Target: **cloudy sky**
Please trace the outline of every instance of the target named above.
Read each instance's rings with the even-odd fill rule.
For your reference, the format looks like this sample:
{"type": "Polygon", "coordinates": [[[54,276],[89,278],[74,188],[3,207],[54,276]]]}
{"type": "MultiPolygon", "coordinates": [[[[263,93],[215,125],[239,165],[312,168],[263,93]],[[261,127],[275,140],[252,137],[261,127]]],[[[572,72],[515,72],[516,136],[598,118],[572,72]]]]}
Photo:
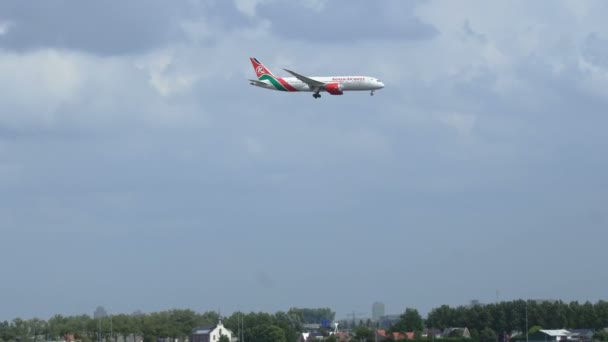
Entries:
{"type": "Polygon", "coordinates": [[[424,313],[440,304],[461,305],[474,298],[486,302],[523,298],[547,298],[579,301],[606,299],[608,248],[608,30],[606,1],[333,1],[223,0],[86,2],[62,0],[31,3],[9,0],[0,4],[0,319],[86,313],[103,304],[111,313],[170,309],[272,311],[298,307],[330,306],[343,318],[351,311],[370,312],[372,301],[383,301],[389,314],[414,306],[424,313]],[[278,74],[286,67],[307,75],[368,75],[380,78],[387,86],[373,97],[363,92],[313,99],[310,93],[286,94],[253,87],[245,80],[254,76],[248,57],[255,56],[278,74]]]}

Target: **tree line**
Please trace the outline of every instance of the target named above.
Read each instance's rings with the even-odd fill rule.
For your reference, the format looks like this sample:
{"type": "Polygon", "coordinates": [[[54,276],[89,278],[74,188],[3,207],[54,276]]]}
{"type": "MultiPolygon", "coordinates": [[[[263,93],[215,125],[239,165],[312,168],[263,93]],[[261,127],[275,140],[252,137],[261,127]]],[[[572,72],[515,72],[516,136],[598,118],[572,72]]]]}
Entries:
{"type": "MultiPolygon", "coordinates": [[[[540,302],[517,300],[493,304],[452,307],[445,305],[432,309],[424,319],[415,308],[407,308],[398,320],[389,327],[390,332],[415,332],[416,339],[420,339],[424,329],[443,329],[453,327],[467,327],[475,341],[495,341],[515,331],[525,335],[526,330],[543,328],[548,329],[598,329],[598,340],[608,340],[608,336],[600,330],[608,326],[608,302],[589,303],[553,301],[540,302]]],[[[75,339],[87,342],[102,340],[106,342],[117,342],[118,338],[134,335],[142,336],[145,342],[155,342],[163,338],[185,340],[196,326],[216,324],[220,318],[218,313],[211,311],[200,313],[190,310],[177,309],[158,312],[108,315],[103,309],[98,308],[93,316],[85,315],[68,316],[56,315],[47,320],[36,318],[25,320],[18,318],[11,321],[0,322],[0,342],[33,342],[63,339],[67,334],[73,334],[75,339]]],[[[236,312],[227,317],[222,317],[223,324],[235,333],[241,335],[249,342],[296,342],[304,328],[304,324],[335,320],[335,312],[328,308],[293,308],[285,312],[280,311],[273,314],[260,312],[243,313],[236,312]]],[[[365,339],[373,335],[373,330],[383,323],[367,321],[348,325],[357,337],[365,339]]],[[[457,339],[462,336],[455,335],[450,337],[457,339]]],[[[321,328],[327,334],[329,329],[321,328]]]]}
{"type": "MultiPolygon", "coordinates": [[[[85,315],[68,316],[56,315],[52,317],[47,321],[36,318],[25,320],[18,318],[11,321],[0,322],[0,341],[7,342],[39,342],[53,340],[62,340],[68,335],[73,335],[75,339],[85,342],[92,342],[100,340],[107,342],[116,342],[120,336],[126,339],[130,335],[142,336],[145,342],[156,342],[160,339],[183,340],[190,336],[194,328],[198,326],[217,324],[220,317],[218,313],[211,311],[200,313],[187,309],[183,310],[177,309],[146,314],[142,313],[108,315],[103,308],[98,308],[93,316],[85,315]]],[[[222,318],[222,323],[236,334],[241,331],[246,341],[257,342],[267,342],[271,341],[290,342],[297,340],[304,324],[320,322],[324,320],[333,321],[336,313],[327,308],[310,309],[306,308],[293,308],[286,312],[266,313],[248,313],[236,312],[229,316],[222,318]]]]}
{"type": "Polygon", "coordinates": [[[191,310],[169,310],[147,314],[139,312],[131,314],[124,314],[95,316],[83,315],[69,316],[55,315],[47,321],[36,318],[25,320],[17,318],[10,322],[6,321],[0,323],[0,340],[7,342],[11,341],[28,342],[55,340],[61,340],[70,333],[74,338],[86,342],[96,341],[100,339],[109,342],[115,342],[119,336],[126,337],[132,335],[144,336],[147,340],[156,341],[156,337],[165,337],[178,338],[189,336],[194,326],[216,323],[218,319],[218,314],[214,312],[197,313],[191,310]]]}
{"type": "MultiPolygon", "coordinates": [[[[602,329],[608,328],[608,302],[600,301],[594,304],[590,302],[580,303],[576,301],[567,303],[562,301],[533,301],[518,300],[491,304],[452,307],[445,305],[432,309],[424,320],[415,309],[408,308],[400,317],[399,321],[391,326],[391,331],[411,331],[419,333],[424,329],[435,329],[442,330],[453,327],[465,327],[469,329],[472,339],[480,341],[490,341],[505,340],[509,338],[517,340],[525,340],[525,335],[542,329],[590,329],[596,331],[594,338],[603,341],[608,341],[608,333],[602,329]]],[[[448,337],[460,338],[458,330],[448,337]]]]}
{"type": "Polygon", "coordinates": [[[425,321],[427,327],[441,328],[454,327],[466,327],[478,331],[489,328],[497,332],[509,332],[516,331],[525,332],[527,327],[538,326],[548,329],[560,329],[564,328],[575,329],[591,329],[596,330],[608,327],[608,302],[600,301],[594,304],[590,302],[580,303],[576,301],[567,303],[562,301],[532,301],[519,300],[493,304],[469,306],[462,306],[453,308],[446,305],[436,308],[430,311],[425,321]]]}

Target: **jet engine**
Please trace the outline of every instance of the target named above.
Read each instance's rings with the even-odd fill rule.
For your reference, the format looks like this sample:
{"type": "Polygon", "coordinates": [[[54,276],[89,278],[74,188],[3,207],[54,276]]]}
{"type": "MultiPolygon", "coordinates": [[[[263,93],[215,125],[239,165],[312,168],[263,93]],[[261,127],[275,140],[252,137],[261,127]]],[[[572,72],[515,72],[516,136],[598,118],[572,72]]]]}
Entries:
{"type": "Polygon", "coordinates": [[[342,95],[343,93],[341,84],[337,82],[333,83],[329,83],[325,85],[325,89],[329,94],[334,95],[342,95]]]}

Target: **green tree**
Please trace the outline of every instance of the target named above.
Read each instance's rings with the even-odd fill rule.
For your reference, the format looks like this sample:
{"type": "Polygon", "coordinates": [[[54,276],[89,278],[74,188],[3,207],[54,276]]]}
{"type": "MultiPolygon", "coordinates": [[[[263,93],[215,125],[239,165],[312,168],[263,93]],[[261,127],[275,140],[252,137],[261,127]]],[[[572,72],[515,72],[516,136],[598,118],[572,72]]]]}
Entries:
{"type": "Polygon", "coordinates": [[[280,311],[275,313],[273,321],[275,325],[281,328],[285,333],[288,342],[295,342],[299,340],[299,334],[303,329],[301,321],[297,315],[287,313],[280,311]]]}
{"type": "Polygon", "coordinates": [[[421,331],[423,330],[423,321],[421,316],[416,309],[411,308],[407,308],[404,313],[400,316],[400,320],[393,326],[391,330],[396,331],[404,332],[421,331]]]}
{"type": "Polygon", "coordinates": [[[599,330],[594,333],[593,338],[595,340],[605,342],[603,341],[608,341],[608,331],[604,330],[599,330]]]}
{"type": "Polygon", "coordinates": [[[491,342],[496,341],[497,337],[497,335],[495,331],[488,327],[485,327],[479,334],[479,338],[480,342],[491,342]]]}
{"type": "Polygon", "coordinates": [[[28,333],[27,330],[26,321],[20,318],[15,318],[12,322],[12,328],[14,332],[14,334],[20,341],[24,341],[27,340],[28,333]]]}
{"type": "Polygon", "coordinates": [[[28,333],[30,339],[35,342],[40,339],[45,341],[47,332],[47,322],[38,318],[34,318],[26,321],[26,326],[28,333]]]}
{"type": "Polygon", "coordinates": [[[14,336],[12,336],[12,333],[10,329],[10,325],[7,320],[2,322],[0,322],[0,340],[4,341],[8,341],[14,339],[14,336]]]}
{"type": "Polygon", "coordinates": [[[229,337],[225,335],[221,335],[218,342],[231,342],[229,338],[227,338],[229,337]]]}
{"type": "Polygon", "coordinates": [[[122,336],[126,341],[127,336],[138,333],[135,322],[135,317],[131,315],[123,314],[119,314],[112,317],[113,321],[113,329],[116,335],[122,336]]]}
{"type": "Polygon", "coordinates": [[[362,325],[361,325],[354,329],[354,336],[353,341],[356,342],[362,341],[366,341],[370,342],[374,340],[374,334],[372,330],[362,325]]]}
{"type": "Polygon", "coordinates": [[[53,340],[57,340],[67,332],[67,321],[69,320],[61,315],[55,315],[48,320],[49,335],[53,340]]]}
{"type": "Polygon", "coordinates": [[[247,330],[246,337],[246,341],[251,342],[287,342],[286,336],[284,331],[280,328],[274,325],[268,324],[260,325],[247,330]]]}
{"type": "Polygon", "coordinates": [[[427,326],[442,329],[450,327],[454,325],[453,323],[454,309],[453,309],[447,305],[443,305],[438,308],[435,308],[430,311],[427,317],[427,326]]]}
{"type": "Polygon", "coordinates": [[[301,322],[305,324],[320,324],[324,320],[334,321],[336,313],[329,308],[291,308],[287,313],[299,317],[301,322]]]}
{"type": "Polygon", "coordinates": [[[451,331],[448,336],[450,338],[462,338],[463,336],[463,330],[461,329],[455,329],[451,331]]]}
{"type": "Polygon", "coordinates": [[[507,325],[506,313],[505,306],[500,304],[495,305],[490,305],[488,309],[488,313],[491,318],[492,323],[485,327],[491,327],[497,332],[512,331],[513,329],[508,328],[507,325]]]}

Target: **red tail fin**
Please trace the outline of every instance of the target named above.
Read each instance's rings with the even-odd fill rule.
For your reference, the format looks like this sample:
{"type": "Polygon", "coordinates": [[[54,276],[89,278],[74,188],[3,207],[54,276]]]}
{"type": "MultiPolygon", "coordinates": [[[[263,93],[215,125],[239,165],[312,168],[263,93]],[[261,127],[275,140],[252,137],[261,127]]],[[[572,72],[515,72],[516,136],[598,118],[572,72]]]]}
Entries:
{"type": "Polygon", "coordinates": [[[256,59],[256,58],[252,57],[250,59],[254,69],[258,78],[259,79],[262,75],[267,74],[274,77],[274,75],[260,62],[256,59]]]}

